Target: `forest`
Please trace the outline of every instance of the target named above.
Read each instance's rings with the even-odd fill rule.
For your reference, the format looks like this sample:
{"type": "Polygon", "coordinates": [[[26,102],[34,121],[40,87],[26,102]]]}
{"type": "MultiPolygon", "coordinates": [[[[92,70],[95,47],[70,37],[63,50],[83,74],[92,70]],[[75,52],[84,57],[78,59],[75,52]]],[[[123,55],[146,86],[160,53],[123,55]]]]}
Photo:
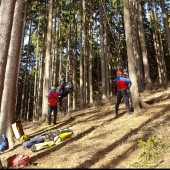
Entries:
{"type": "Polygon", "coordinates": [[[67,113],[88,108],[93,104],[102,101],[107,101],[115,96],[114,81],[118,69],[122,70],[125,68],[128,70],[132,84],[130,89],[132,101],[132,105],[135,112],[142,108],[147,108],[148,106],[141,97],[141,93],[152,91],[155,85],[166,90],[168,87],[170,76],[170,1],[166,0],[60,0],[0,0],[0,106],[0,132],[6,135],[8,139],[10,149],[14,146],[13,132],[11,126],[16,120],[21,120],[24,122],[47,122],[48,102],[45,94],[50,90],[51,86],[58,86],[60,78],[64,75],[67,81],[71,81],[74,86],[73,92],[69,94],[65,102],[67,113]]]}

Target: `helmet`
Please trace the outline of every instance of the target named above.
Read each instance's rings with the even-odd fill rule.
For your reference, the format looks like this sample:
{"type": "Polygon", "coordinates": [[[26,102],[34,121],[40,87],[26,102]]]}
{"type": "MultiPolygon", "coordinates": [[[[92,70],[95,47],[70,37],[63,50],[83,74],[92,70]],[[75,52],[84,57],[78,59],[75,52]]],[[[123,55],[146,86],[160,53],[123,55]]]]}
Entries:
{"type": "Polygon", "coordinates": [[[62,77],[60,81],[64,81],[65,83],[65,77],[62,77]]]}
{"type": "Polygon", "coordinates": [[[51,90],[55,90],[56,89],[54,85],[53,87],[52,85],[51,90]]]}
{"type": "Polygon", "coordinates": [[[122,75],[122,71],[121,70],[117,70],[116,73],[118,75],[122,75]]]}
{"type": "Polygon", "coordinates": [[[127,72],[127,69],[123,69],[123,72],[127,72]]]}

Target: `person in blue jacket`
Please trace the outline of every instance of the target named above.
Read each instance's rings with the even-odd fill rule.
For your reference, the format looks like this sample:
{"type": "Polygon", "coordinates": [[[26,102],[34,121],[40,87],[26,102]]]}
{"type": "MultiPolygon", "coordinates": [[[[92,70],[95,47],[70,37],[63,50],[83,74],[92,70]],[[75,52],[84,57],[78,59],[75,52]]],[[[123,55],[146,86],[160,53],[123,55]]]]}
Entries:
{"type": "MultiPolygon", "coordinates": [[[[127,70],[128,69],[123,69],[123,72],[122,77],[130,79],[129,74],[127,70]]],[[[128,86],[127,90],[129,98],[129,102],[132,103],[131,99],[130,88],[132,84],[133,83],[129,83],[128,86]]]]}
{"type": "Polygon", "coordinates": [[[119,106],[121,102],[122,99],[122,97],[125,103],[126,108],[126,112],[130,115],[131,113],[129,99],[128,90],[127,92],[129,84],[131,84],[131,80],[128,78],[126,78],[122,77],[122,71],[120,70],[118,70],[116,71],[117,77],[115,81],[116,81],[116,88],[117,92],[116,97],[117,95],[117,100],[115,106],[115,108],[114,113],[116,118],[118,116],[118,112],[119,106]]]}

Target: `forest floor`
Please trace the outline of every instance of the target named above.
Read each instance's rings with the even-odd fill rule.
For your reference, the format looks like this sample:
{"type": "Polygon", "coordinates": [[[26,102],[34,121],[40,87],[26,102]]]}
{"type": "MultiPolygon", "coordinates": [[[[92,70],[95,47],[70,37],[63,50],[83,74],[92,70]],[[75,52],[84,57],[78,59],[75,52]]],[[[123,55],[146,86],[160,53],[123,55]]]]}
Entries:
{"type": "Polygon", "coordinates": [[[132,115],[128,115],[125,111],[124,102],[120,105],[118,118],[115,118],[113,113],[115,101],[115,96],[107,101],[98,103],[85,109],[72,112],[66,115],[60,113],[60,118],[58,115],[57,125],[51,125],[34,123],[30,122],[26,123],[23,122],[24,132],[31,138],[49,131],[53,132],[57,129],[69,128],[75,133],[69,138],[62,142],[49,148],[33,152],[30,149],[24,150],[21,143],[18,142],[12,150],[8,150],[0,154],[1,160],[5,160],[10,156],[14,154],[24,154],[30,156],[30,161],[28,167],[24,167],[29,169],[50,168],[89,168],[87,169],[100,168],[114,169],[125,168],[170,168],[170,122],[169,124],[170,116],[170,87],[166,90],[158,88],[148,92],[146,91],[140,94],[143,100],[151,106],[147,109],[142,109],[135,111],[132,115]],[[142,160],[148,160],[149,155],[151,157],[157,157],[157,161],[142,164],[142,160]],[[139,141],[142,140],[146,147],[139,147],[139,141]],[[165,148],[156,145],[156,140],[160,140],[158,144],[164,144],[165,148]],[[149,142],[149,140],[154,134],[157,138],[149,142]],[[151,146],[152,141],[155,147],[151,146]],[[143,153],[143,157],[139,156],[143,153]]]}

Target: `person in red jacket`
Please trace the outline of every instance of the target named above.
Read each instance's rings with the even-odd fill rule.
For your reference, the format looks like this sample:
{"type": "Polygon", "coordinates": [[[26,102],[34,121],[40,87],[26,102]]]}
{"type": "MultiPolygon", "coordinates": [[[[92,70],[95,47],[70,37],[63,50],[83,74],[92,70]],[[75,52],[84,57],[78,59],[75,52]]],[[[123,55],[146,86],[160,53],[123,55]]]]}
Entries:
{"type": "Polygon", "coordinates": [[[58,108],[57,109],[58,100],[58,96],[59,96],[57,92],[56,93],[56,89],[53,85],[53,87],[51,87],[51,91],[48,92],[46,96],[48,97],[48,123],[50,126],[51,122],[51,115],[53,111],[54,118],[53,122],[55,126],[56,124],[56,119],[58,108]]]}
{"type": "Polygon", "coordinates": [[[117,95],[116,93],[117,99],[115,107],[115,117],[119,116],[118,115],[118,109],[122,99],[123,97],[125,104],[127,113],[130,115],[131,113],[130,109],[129,98],[127,90],[128,90],[128,86],[131,82],[132,81],[128,78],[126,78],[122,77],[122,72],[121,70],[117,70],[116,75],[117,73],[117,77],[115,81],[116,81],[116,85],[117,95]]]}

